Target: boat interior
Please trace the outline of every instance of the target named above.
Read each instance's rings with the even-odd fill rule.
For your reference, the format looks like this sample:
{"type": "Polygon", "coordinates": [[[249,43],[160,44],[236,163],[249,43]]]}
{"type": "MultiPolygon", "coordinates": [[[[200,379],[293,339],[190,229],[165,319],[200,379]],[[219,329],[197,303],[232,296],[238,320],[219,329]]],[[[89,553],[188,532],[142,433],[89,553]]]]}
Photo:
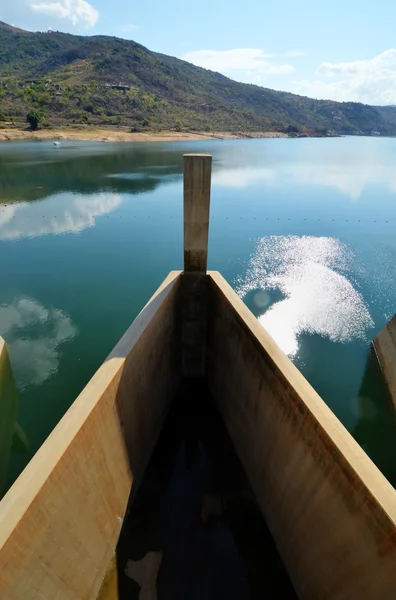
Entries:
{"type": "Polygon", "coordinates": [[[275,544],[260,511],[245,473],[204,379],[185,379],[181,381],[137,493],[132,495],[116,551],[119,600],[137,600],[150,590],[156,590],[152,596],[166,600],[226,598],[232,600],[274,598],[297,599],[275,544]]]}

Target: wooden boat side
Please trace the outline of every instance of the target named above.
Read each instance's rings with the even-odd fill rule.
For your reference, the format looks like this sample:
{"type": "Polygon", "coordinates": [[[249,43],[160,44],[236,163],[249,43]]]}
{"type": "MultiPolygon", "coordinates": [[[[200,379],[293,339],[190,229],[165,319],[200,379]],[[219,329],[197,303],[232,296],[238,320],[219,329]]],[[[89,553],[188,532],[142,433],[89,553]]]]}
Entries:
{"type": "Polygon", "coordinates": [[[4,340],[0,336],[0,430],[0,494],[1,494],[7,469],[17,421],[18,401],[18,396],[13,377],[6,344],[4,340]]]}
{"type": "Polygon", "coordinates": [[[210,272],[207,380],[224,420],[298,595],[305,600],[328,598],[335,600],[352,600],[358,598],[369,600],[390,600],[396,598],[396,492],[369,458],[285,354],[279,348],[219,273],[210,272]]]}
{"type": "Polygon", "coordinates": [[[0,335],[0,498],[4,491],[6,477],[9,467],[9,462],[12,451],[21,452],[27,452],[29,449],[29,442],[24,431],[17,420],[18,408],[19,401],[18,392],[11,366],[6,343],[0,335]]]}
{"type": "Polygon", "coordinates": [[[396,410],[396,316],[395,314],[385,326],[377,335],[373,341],[373,347],[391,398],[394,407],[396,410]]]}
{"type": "Polygon", "coordinates": [[[57,599],[66,600],[96,599],[115,550],[132,486],[138,483],[147,463],[180,376],[175,307],[180,273],[172,272],[137,318],[0,503],[0,597],[5,600],[57,599]]]}

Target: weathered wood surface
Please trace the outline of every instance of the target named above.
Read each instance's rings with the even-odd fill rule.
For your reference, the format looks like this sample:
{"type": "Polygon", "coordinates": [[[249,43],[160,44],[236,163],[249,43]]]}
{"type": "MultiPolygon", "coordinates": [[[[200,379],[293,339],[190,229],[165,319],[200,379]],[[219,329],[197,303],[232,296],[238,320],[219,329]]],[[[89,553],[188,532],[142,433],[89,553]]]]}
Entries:
{"type": "Polygon", "coordinates": [[[19,397],[9,358],[6,342],[0,335],[0,500],[3,493],[7,474],[9,467],[10,456],[13,451],[20,452],[27,452],[29,449],[29,442],[23,430],[17,421],[19,397]]]}
{"type": "Polygon", "coordinates": [[[394,406],[396,410],[396,314],[379,333],[375,338],[373,342],[373,346],[387,386],[394,406]]]}
{"type": "Polygon", "coordinates": [[[211,155],[195,154],[186,154],[183,158],[184,180],[184,271],[182,279],[181,312],[182,338],[182,362],[183,376],[190,377],[202,377],[205,373],[206,304],[207,279],[206,274],[207,267],[211,177],[212,159],[211,155]]]}
{"type": "Polygon", "coordinates": [[[184,179],[184,271],[188,271],[202,273],[206,273],[207,263],[210,201],[211,173],[212,158],[211,155],[199,154],[187,154],[183,156],[184,179]]]}
{"type": "Polygon", "coordinates": [[[172,272],[137,318],[0,503],[0,600],[93,600],[97,597],[116,547],[132,485],[141,478],[180,376],[180,351],[175,333],[175,302],[180,282],[178,273],[172,272]]]}
{"type": "Polygon", "coordinates": [[[218,273],[210,273],[207,378],[211,389],[296,590],[301,600],[394,600],[396,596],[396,492],[323,401],[261,326],[253,315],[218,273]]]}
{"type": "Polygon", "coordinates": [[[184,272],[181,276],[180,310],[182,345],[182,372],[184,377],[205,377],[207,319],[207,298],[208,280],[206,274],[192,273],[188,273],[184,272]]]}
{"type": "Polygon", "coordinates": [[[119,591],[118,580],[117,561],[116,554],[114,554],[111,560],[104,578],[98,595],[96,600],[119,600],[119,591]]]}
{"type": "Polygon", "coordinates": [[[2,493],[4,482],[8,468],[10,455],[12,446],[17,419],[18,405],[18,396],[11,368],[6,343],[0,336],[0,495],[2,493]]]}
{"type": "Polygon", "coordinates": [[[17,388],[9,358],[7,346],[3,338],[0,335],[0,500],[3,493],[7,474],[9,467],[9,461],[12,452],[27,452],[29,449],[29,442],[25,433],[17,420],[19,397],[17,388]]]}

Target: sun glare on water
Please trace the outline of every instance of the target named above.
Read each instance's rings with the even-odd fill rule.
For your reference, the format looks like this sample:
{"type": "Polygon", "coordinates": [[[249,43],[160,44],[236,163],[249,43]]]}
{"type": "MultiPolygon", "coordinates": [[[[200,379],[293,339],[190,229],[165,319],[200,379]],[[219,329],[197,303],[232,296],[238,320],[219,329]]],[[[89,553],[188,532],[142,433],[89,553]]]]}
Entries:
{"type": "Polygon", "coordinates": [[[238,281],[237,292],[243,298],[250,292],[256,290],[253,300],[257,308],[263,311],[258,320],[286,354],[292,357],[297,354],[299,346],[299,337],[302,333],[317,334],[326,337],[335,342],[347,342],[358,339],[365,339],[367,330],[374,325],[367,306],[360,292],[355,289],[348,276],[354,257],[346,245],[334,238],[324,237],[271,236],[259,239],[250,260],[246,274],[238,281]],[[270,290],[278,290],[284,297],[270,306],[270,290]]]}

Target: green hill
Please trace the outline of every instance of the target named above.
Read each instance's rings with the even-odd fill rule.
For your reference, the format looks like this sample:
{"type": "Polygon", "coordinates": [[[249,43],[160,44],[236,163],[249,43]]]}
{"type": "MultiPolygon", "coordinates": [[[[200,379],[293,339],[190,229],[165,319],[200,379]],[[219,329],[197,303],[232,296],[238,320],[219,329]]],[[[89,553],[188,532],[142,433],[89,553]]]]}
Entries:
{"type": "Polygon", "coordinates": [[[17,125],[25,122],[26,114],[33,109],[44,117],[43,125],[57,125],[70,123],[117,124],[127,125],[136,130],[146,129],[182,129],[230,131],[286,131],[292,134],[323,134],[330,132],[341,134],[369,134],[396,135],[396,107],[375,107],[351,102],[341,103],[315,100],[293,94],[236,82],[220,74],[200,68],[181,60],[153,52],[134,42],[107,36],[85,37],[56,32],[36,33],[20,30],[0,22],[0,120],[6,121],[12,118],[17,125]]]}

